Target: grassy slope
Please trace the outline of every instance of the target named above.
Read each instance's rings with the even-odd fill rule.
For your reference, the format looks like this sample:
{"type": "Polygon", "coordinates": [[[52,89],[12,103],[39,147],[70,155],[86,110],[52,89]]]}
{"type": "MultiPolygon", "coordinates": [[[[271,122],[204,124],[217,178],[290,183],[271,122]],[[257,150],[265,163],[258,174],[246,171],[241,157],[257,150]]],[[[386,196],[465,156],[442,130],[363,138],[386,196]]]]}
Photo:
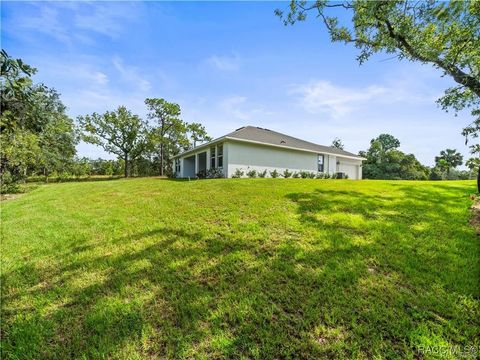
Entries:
{"type": "Polygon", "coordinates": [[[181,182],[149,179],[96,183],[49,184],[2,205],[2,350],[4,358],[139,357],[229,357],[270,358],[288,357],[317,358],[323,356],[413,358],[419,346],[479,345],[480,244],[468,222],[469,194],[475,190],[473,182],[409,182],[275,179],[181,182]]]}

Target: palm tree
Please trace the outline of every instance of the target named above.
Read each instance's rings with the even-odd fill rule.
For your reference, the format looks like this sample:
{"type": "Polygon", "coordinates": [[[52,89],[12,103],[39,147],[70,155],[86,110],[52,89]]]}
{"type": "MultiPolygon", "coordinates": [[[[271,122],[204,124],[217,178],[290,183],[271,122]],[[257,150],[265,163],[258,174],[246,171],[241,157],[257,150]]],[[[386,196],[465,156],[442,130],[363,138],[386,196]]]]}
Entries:
{"type": "Polygon", "coordinates": [[[447,149],[441,151],[439,156],[435,157],[435,162],[438,167],[447,171],[447,175],[451,172],[449,171],[463,164],[463,156],[458,152],[454,149],[447,149]]]}

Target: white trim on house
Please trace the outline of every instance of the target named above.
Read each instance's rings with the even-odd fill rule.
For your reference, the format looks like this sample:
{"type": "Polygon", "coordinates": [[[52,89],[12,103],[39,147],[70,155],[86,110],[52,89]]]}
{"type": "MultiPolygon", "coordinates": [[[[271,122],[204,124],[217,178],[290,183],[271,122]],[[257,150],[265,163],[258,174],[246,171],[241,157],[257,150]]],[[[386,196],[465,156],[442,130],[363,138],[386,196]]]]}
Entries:
{"type": "Polygon", "coordinates": [[[342,150],[334,149],[329,152],[329,147],[311,143],[266,129],[251,127],[239,128],[234,132],[218,138],[177,155],[172,158],[179,166],[175,166],[177,177],[196,177],[199,172],[209,170],[214,160],[215,167],[219,168],[219,145],[223,148],[222,170],[225,177],[232,177],[238,169],[245,172],[253,170],[260,172],[266,171],[270,172],[274,170],[281,172],[287,170],[297,172],[322,172],[330,174],[339,173],[347,174],[352,179],[362,179],[362,162],[364,158],[342,150]],[[321,171],[318,163],[318,155],[323,155],[323,166],[321,171]],[[214,159],[210,151],[215,147],[215,154],[214,159]],[[281,144],[274,143],[278,140],[281,144]],[[234,134],[238,136],[229,136],[234,134]]]}

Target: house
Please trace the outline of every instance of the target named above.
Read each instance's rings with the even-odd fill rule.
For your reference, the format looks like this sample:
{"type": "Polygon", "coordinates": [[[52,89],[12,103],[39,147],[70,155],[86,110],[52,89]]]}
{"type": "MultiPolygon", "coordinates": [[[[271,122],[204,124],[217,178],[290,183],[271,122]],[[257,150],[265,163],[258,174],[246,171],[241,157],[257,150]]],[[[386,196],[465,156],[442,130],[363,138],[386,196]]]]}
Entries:
{"type": "Polygon", "coordinates": [[[253,169],[260,173],[267,169],[267,175],[276,169],[280,173],[287,169],[294,172],[306,171],[315,173],[319,172],[331,174],[340,173],[347,175],[351,179],[362,179],[362,157],[343,150],[306,141],[267,129],[250,126],[245,126],[230,133],[177,155],[173,158],[175,166],[174,170],[177,177],[195,177],[198,173],[207,171],[211,168],[217,168],[221,169],[225,177],[232,177],[238,168],[245,173],[253,169]]]}

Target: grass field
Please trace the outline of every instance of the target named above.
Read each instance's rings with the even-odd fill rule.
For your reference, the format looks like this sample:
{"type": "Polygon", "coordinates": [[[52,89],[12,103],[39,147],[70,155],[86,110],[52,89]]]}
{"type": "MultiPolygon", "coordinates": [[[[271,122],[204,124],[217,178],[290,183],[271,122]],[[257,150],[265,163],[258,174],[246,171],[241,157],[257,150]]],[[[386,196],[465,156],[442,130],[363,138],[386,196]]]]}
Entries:
{"type": "MultiPolygon", "coordinates": [[[[20,197],[2,203],[2,359],[43,358],[259,358],[429,358],[428,349],[446,352],[468,346],[480,350],[480,242],[469,222],[470,194],[476,190],[472,181],[433,182],[266,179],[210,180],[186,182],[150,178],[104,182],[55,184],[42,186],[20,197]]],[[[447,353],[441,357],[459,358],[447,353]]]]}

